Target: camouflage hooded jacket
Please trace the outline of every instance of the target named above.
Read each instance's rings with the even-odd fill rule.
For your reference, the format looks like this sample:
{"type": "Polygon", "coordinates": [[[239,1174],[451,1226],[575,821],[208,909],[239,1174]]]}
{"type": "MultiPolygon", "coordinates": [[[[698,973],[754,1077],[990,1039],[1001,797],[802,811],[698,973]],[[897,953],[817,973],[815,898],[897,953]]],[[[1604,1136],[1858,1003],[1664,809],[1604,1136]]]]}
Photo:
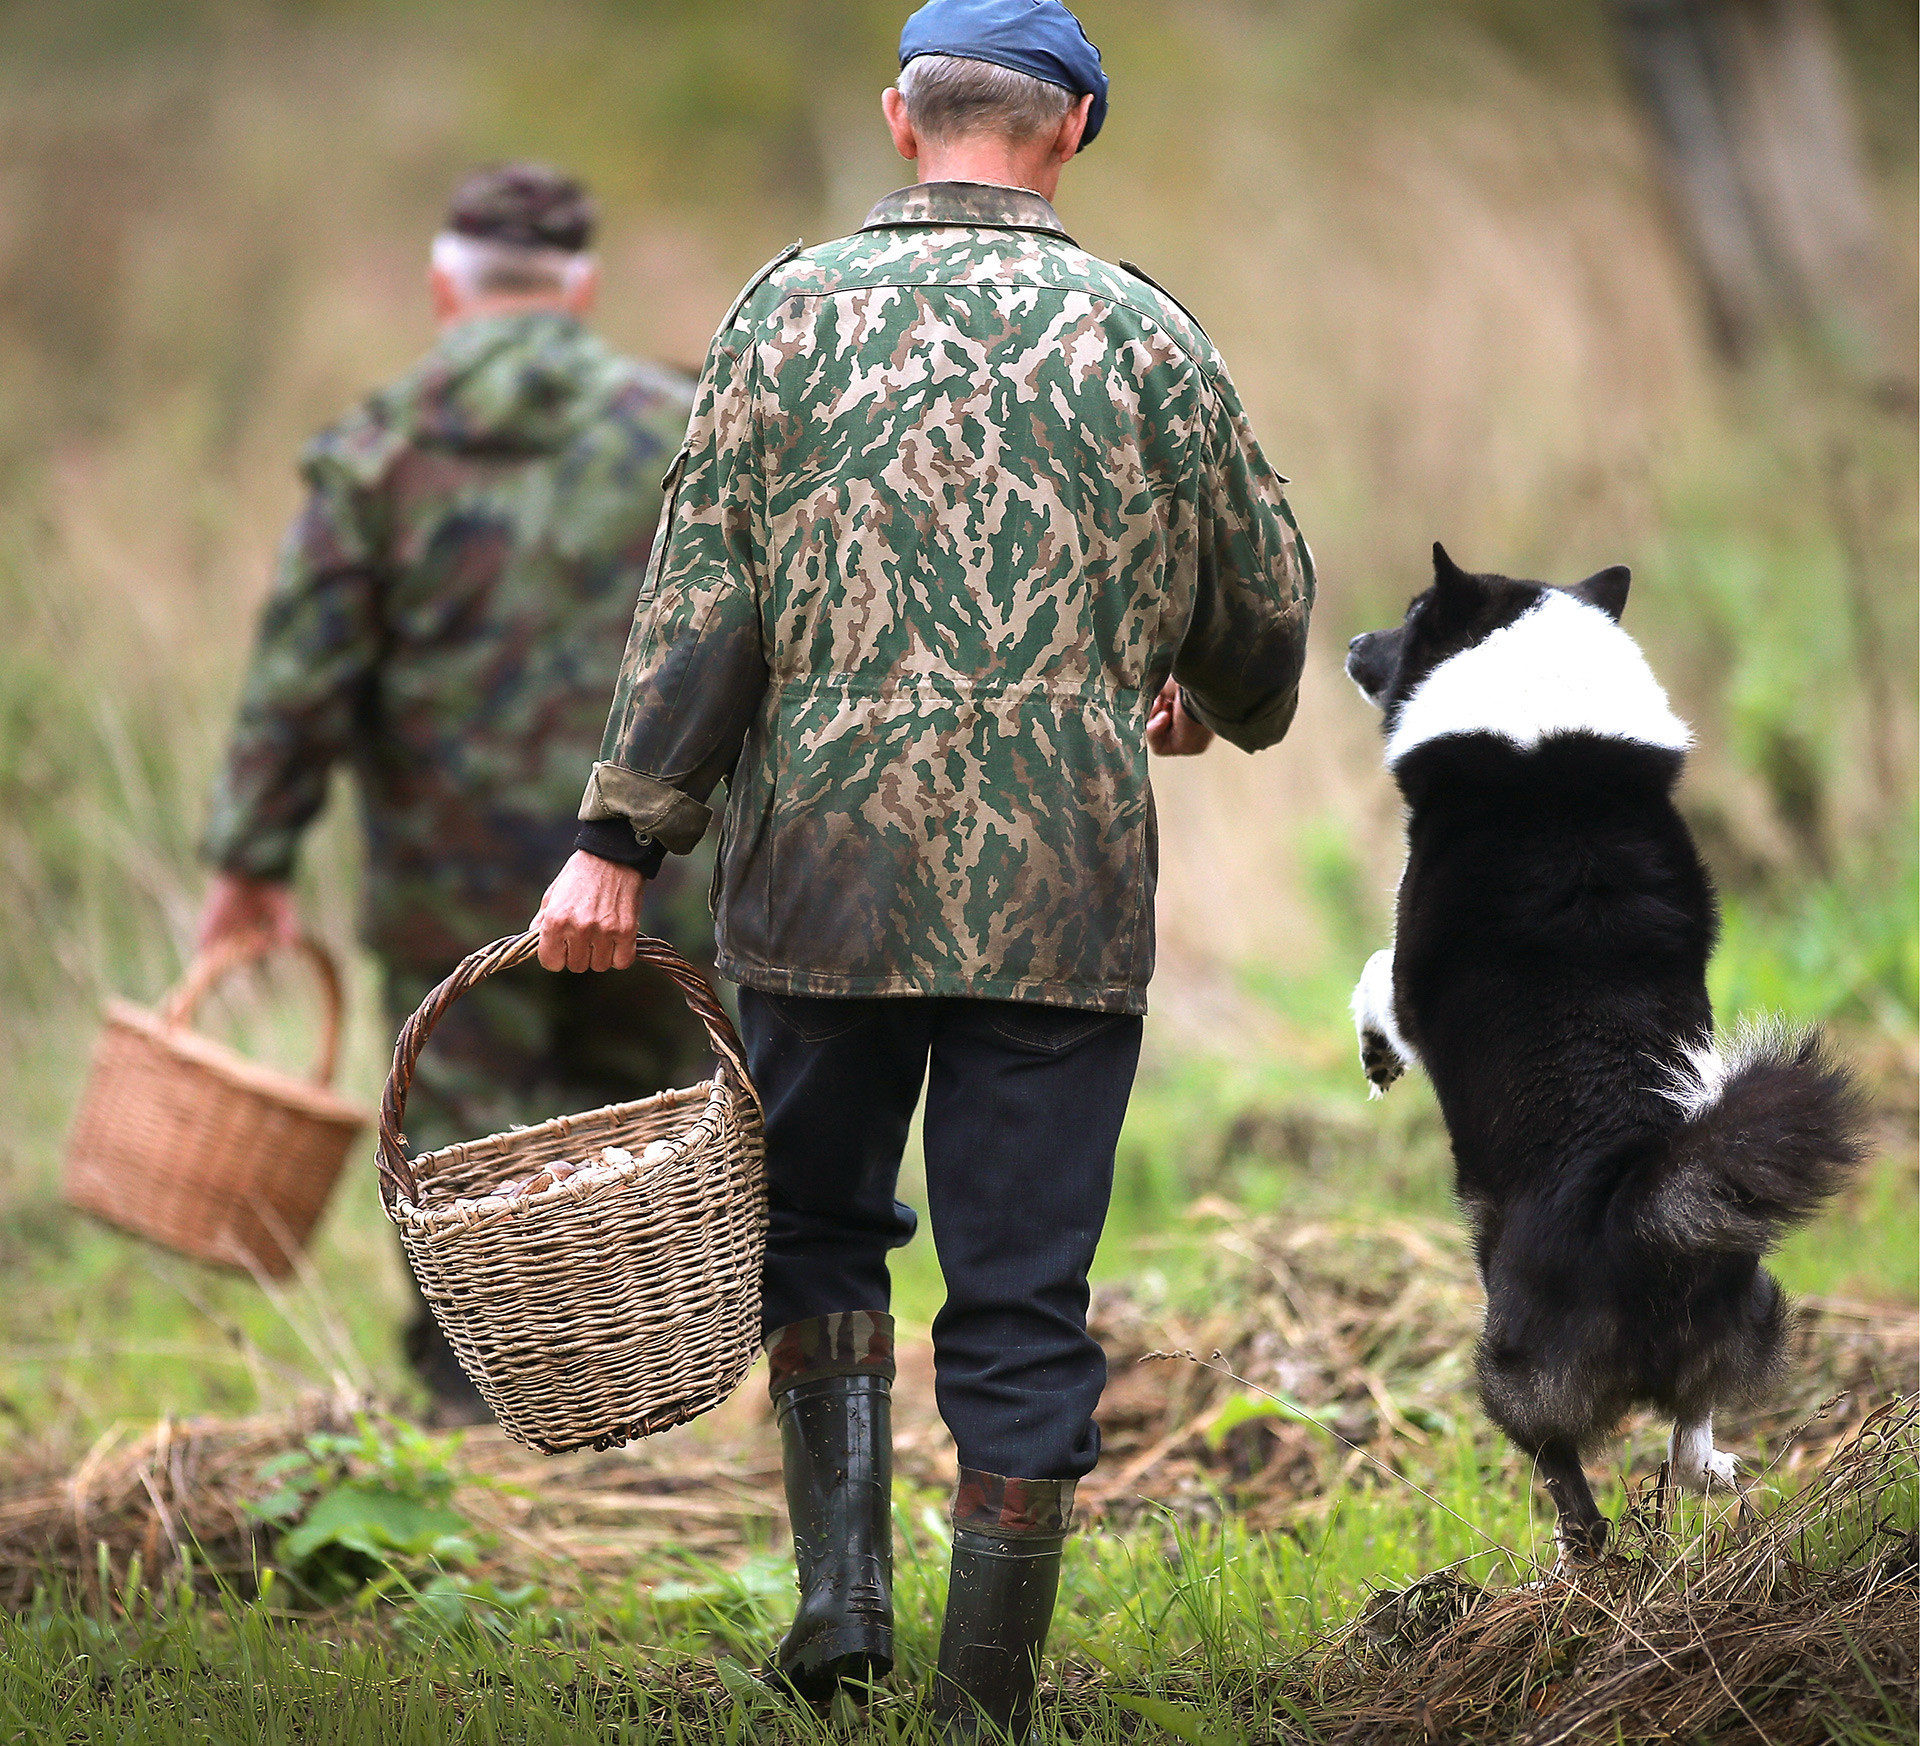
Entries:
{"type": "MultiPolygon", "coordinates": [[[[358,782],[368,835],[367,940],[388,962],[440,966],[492,938],[523,928],[571,845],[579,787],[590,769],[660,511],[659,475],[684,435],[692,388],[684,378],[619,357],[568,315],[540,313],[478,319],[452,328],[418,367],[312,442],[302,461],[310,496],[286,543],[246,682],[227,763],[217,785],[204,854],[220,869],[268,879],[290,874],[300,834],[324,804],[331,766],[350,764],[358,782]]],[[[708,940],[703,881],[692,894],[708,940]]]]}
{"type": "Polygon", "coordinates": [[[783,259],[750,287],[713,342],[638,612],[582,819],[616,819],[673,852],[699,841],[715,783],[729,777],[718,908],[721,969],[746,986],[812,995],[958,995],[1139,1013],[1152,968],[1157,846],[1144,736],[1149,703],[1171,672],[1201,719],[1249,751],[1279,741],[1293,714],[1314,585],[1309,554],[1215,350],[1195,322],[1147,280],[1077,249],[1047,202],[1024,190],[947,182],[890,195],[854,236],[783,259]]]}

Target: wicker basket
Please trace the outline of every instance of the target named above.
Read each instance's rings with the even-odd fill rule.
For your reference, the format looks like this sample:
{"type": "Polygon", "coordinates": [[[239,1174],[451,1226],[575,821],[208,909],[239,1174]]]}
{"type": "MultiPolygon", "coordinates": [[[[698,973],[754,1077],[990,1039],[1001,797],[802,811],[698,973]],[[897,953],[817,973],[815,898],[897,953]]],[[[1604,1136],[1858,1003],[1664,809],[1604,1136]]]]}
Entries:
{"type": "Polygon", "coordinates": [[[642,936],[637,960],[669,975],[706,1028],[720,1066],[712,1082],[460,1144],[409,1160],[401,1127],[407,1090],[429,1032],[457,998],[484,977],[534,958],[538,935],[502,939],[471,955],[432,993],[401,1029],[380,1115],[378,1158],[383,1200],[428,1302],[464,1367],[505,1431],[546,1454],[609,1447],[683,1423],[727,1399],[757,1356],[766,1214],[762,1121],[733,1026],[704,977],[666,943],[642,936]],[[582,1167],[551,1186],[512,1196],[494,1191],[562,1159],[582,1167]],[[631,1162],[598,1162],[605,1147],[624,1148],[631,1162]]]}
{"type": "Polygon", "coordinates": [[[369,1118],[331,1093],[341,1022],[340,983],[332,957],[315,941],[301,941],[298,948],[317,972],[325,1003],[324,1036],[310,1082],[255,1062],[189,1028],[199,1005],[219,982],[264,949],[254,940],[197,959],[157,1013],[118,999],[110,1002],[68,1145],[63,1193],[70,1205],[192,1258],[280,1279],[290,1273],[327,1203],[349,1149],[369,1118]]]}

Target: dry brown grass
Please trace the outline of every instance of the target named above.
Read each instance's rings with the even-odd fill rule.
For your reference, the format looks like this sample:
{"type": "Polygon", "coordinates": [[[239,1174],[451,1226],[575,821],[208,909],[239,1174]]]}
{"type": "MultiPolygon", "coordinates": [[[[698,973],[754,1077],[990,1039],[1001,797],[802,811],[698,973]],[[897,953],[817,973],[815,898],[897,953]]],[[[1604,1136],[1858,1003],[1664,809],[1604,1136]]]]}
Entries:
{"type": "MultiPolygon", "coordinates": [[[[209,1417],[114,1428],[75,1464],[20,1459],[0,1480],[0,1608],[19,1611],[41,1590],[91,1595],[105,1581],[108,1604],[131,1582],[167,1588],[185,1571],[204,1593],[224,1585],[250,1595],[278,1532],[249,1511],[271,1489],[260,1470],[316,1432],[350,1432],[361,1415],[382,1421],[373,1403],[347,1393],[315,1394],[290,1409],[236,1420],[209,1417]]],[[[488,1567],[501,1576],[533,1572],[571,1587],[629,1570],[645,1555],[666,1549],[730,1560],[739,1554],[746,1524],[782,1516],[777,1442],[761,1436],[657,1438],[627,1451],[541,1459],[489,1429],[466,1437],[451,1458],[464,1481],[456,1507],[489,1544],[488,1567]]]]}
{"type": "MultiPolygon", "coordinates": [[[[1479,1327],[1480,1293],[1455,1233],[1407,1219],[1371,1225],[1246,1219],[1218,1202],[1194,1213],[1209,1234],[1189,1313],[1111,1286],[1098,1293],[1091,1324],[1108,1351],[1113,1376],[1100,1408],[1103,1463],[1080,1493],[1084,1519],[1124,1528],[1148,1511],[1192,1520],[1232,1512],[1253,1529],[1285,1529],[1322,1512],[1343,1489],[1386,1486],[1442,1457],[1456,1425],[1476,1439],[1492,1485],[1526,1486],[1526,1466],[1486,1428],[1471,1397],[1471,1349],[1479,1327]],[[1286,1418],[1261,1418],[1212,1434],[1247,1385],[1285,1395],[1331,1430],[1286,1418]]],[[[309,1396],[290,1410],[242,1420],[199,1419],[114,1428],[76,1461],[45,1449],[0,1475],[0,1606],[19,1609],[46,1578],[96,1585],[102,1558],[118,1584],[137,1557],[147,1580],[160,1580],[190,1552],[203,1584],[223,1580],[247,1590],[272,1541],[246,1509],[264,1493],[260,1468],[316,1430],[344,1430],[372,1403],[342,1391],[309,1396]]],[[[755,1528],[776,1534],[784,1525],[777,1437],[756,1375],[726,1407],[698,1424],[615,1451],[539,1459],[492,1430],[468,1435],[454,1460],[469,1480],[458,1508],[493,1544],[488,1558],[502,1576],[532,1572],[570,1589],[613,1575],[662,1550],[732,1561],[755,1528]]],[[[1814,1299],[1802,1306],[1790,1382],[1763,1410],[1723,1420],[1721,1440],[1746,1458],[1765,1454],[1776,1482],[1821,1473],[1879,1403],[1920,1387],[1920,1324],[1911,1313],[1814,1299]]],[[[905,1482],[940,1492],[955,1478],[953,1443],[933,1411],[931,1352],[924,1342],[903,1342],[896,1398],[896,1466],[905,1482]]],[[[1630,1425],[1617,1453],[1622,1475],[1649,1474],[1661,1459],[1664,1425],[1630,1425]]]]}
{"type": "Polygon", "coordinates": [[[1552,1580],[1493,1595],[1440,1574],[1401,1592],[1379,1594],[1273,1701],[1339,1746],[1507,1739],[1535,1746],[1613,1739],[1814,1746],[1839,1738],[1895,1738],[1888,1728],[1912,1724],[1920,1598],[1912,1497],[1920,1400],[1910,1394],[1875,1411],[1836,1449],[1813,1481],[1771,1511],[1733,1511],[1700,1534],[1677,1532],[1658,1480],[1642,1486],[1605,1560],[1552,1580]]]}
{"type": "Polygon", "coordinates": [[[107,1602],[136,1569],[157,1587],[191,1564],[206,1579],[251,1586],[261,1537],[246,1505],[262,1496],[259,1468],[315,1431],[346,1431],[358,1403],[345,1396],[314,1395],[292,1410],[244,1420],[164,1420],[140,1433],[123,1424],[109,1431],[69,1470],[28,1459],[0,1484],[0,1606],[17,1612],[49,1581],[85,1590],[107,1572],[107,1602]]]}
{"type": "MultiPolygon", "coordinates": [[[[1192,1298],[1216,1306],[1203,1315],[1148,1312],[1129,1292],[1109,1289],[1097,1298],[1093,1319],[1114,1369],[1102,1406],[1103,1464],[1086,1486],[1088,1503],[1124,1520],[1149,1502],[1203,1511],[1226,1504],[1257,1526],[1280,1527],[1313,1510],[1339,1475],[1381,1480],[1384,1468],[1408,1468],[1460,1426],[1500,1449],[1509,1484],[1526,1484],[1525,1469],[1485,1427],[1472,1396],[1473,1355],[1483,1295],[1455,1231],[1418,1220],[1358,1223],[1251,1220],[1219,1201],[1195,1210],[1213,1225],[1211,1266],[1192,1298]],[[1295,1401],[1338,1435],[1281,1417],[1251,1419],[1219,1438],[1209,1432],[1247,1386],[1295,1401]]],[[[1767,1449],[1791,1474],[1819,1466],[1878,1402],[1920,1388],[1920,1319],[1908,1311],[1811,1298],[1800,1305],[1787,1381],[1763,1407],[1721,1418],[1722,1442],[1746,1457],[1767,1449]]],[[[1648,1472],[1663,1457],[1666,1426],[1643,1418],[1624,1427],[1612,1465],[1627,1475],[1648,1472]]]]}

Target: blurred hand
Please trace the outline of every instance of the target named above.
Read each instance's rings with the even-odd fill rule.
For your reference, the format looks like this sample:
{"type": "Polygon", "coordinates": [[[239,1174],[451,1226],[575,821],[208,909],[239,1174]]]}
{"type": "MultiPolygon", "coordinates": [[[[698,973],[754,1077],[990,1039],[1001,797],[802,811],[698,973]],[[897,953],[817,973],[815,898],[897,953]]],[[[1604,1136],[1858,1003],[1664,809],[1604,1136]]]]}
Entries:
{"type": "Polygon", "coordinates": [[[1204,753],[1215,739],[1214,733],[1185,710],[1177,682],[1169,679],[1154,701],[1149,714],[1146,731],[1147,744],[1152,753],[1162,756],[1190,756],[1204,753]]]}
{"type": "Polygon", "coordinates": [[[582,972],[629,968],[634,961],[645,882],[638,869],[612,862],[583,851],[575,851],[547,892],[532,925],[541,934],[538,959],[545,970],[582,972]]]}
{"type": "Polygon", "coordinates": [[[249,937],[263,939],[268,949],[290,947],[300,939],[301,928],[289,884],[221,872],[213,880],[200,913],[195,942],[199,951],[207,954],[249,937]]]}

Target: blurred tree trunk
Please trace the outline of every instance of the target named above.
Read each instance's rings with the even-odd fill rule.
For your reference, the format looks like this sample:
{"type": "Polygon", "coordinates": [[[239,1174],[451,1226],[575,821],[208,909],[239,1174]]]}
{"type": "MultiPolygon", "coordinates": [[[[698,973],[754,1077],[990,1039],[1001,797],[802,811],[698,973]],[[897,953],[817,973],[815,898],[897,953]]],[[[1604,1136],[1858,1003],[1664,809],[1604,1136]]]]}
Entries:
{"type": "Polygon", "coordinates": [[[1634,82],[1661,142],[1673,193],[1724,349],[1738,359],[1769,329],[1787,325],[1813,329],[1871,374],[1883,377],[1896,367],[1891,286],[1844,66],[1831,24],[1814,0],[1609,0],[1634,82]]]}

